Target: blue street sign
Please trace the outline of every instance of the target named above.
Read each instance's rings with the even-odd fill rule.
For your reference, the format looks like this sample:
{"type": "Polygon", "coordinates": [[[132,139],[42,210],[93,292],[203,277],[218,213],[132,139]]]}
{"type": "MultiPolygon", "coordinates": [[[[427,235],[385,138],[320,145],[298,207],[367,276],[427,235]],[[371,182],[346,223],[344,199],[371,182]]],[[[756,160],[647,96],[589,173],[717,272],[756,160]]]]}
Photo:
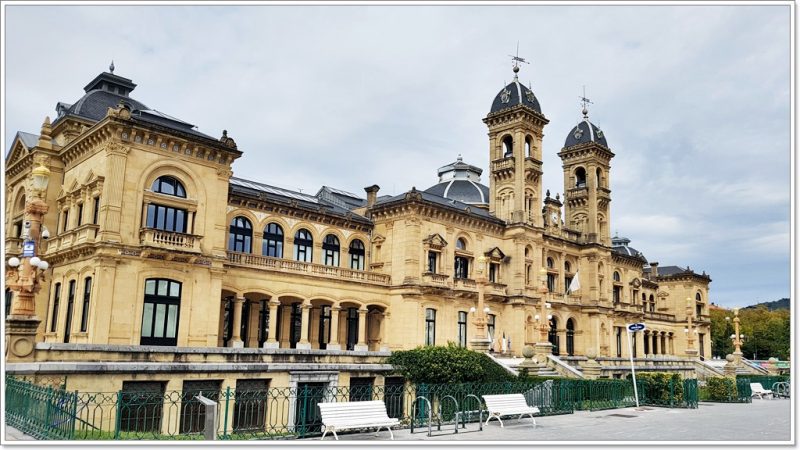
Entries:
{"type": "Polygon", "coordinates": [[[33,257],[35,254],[35,242],[32,240],[27,240],[23,242],[23,252],[22,257],[33,257]]]}
{"type": "Polygon", "coordinates": [[[627,327],[628,331],[633,332],[641,331],[646,329],[646,327],[644,323],[634,323],[632,324],[628,324],[627,327]]]}

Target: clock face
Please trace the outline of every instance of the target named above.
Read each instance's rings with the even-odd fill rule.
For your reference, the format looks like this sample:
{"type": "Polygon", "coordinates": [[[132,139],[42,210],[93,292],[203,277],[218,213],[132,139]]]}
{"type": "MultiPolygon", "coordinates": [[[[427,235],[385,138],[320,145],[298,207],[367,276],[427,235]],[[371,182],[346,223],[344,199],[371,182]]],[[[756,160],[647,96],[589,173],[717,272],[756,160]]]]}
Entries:
{"type": "Polygon", "coordinates": [[[553,225],[558,225],[558,215],[555,213],[554,212],[551,216],[551,220],[553,225]]]}

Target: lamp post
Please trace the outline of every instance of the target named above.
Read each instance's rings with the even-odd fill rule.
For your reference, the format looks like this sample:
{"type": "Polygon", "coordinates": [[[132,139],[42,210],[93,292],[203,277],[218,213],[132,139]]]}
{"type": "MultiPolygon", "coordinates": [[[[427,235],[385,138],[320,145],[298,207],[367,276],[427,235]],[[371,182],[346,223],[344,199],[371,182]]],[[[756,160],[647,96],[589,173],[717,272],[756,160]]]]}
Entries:
{"type": "Polygon", "coordinates": [[[477,309],[474,307],[470,308],[470,312],[474,314],[474,322],[476,331],[474,337],[470,342],[473,350],[483,352],[487,352],[490,347],[490,340],[488,336],[487,324],[487,320],[486,316],[490,308],[484,306],[484,290],[487,280],[485,276],[486,262],[485,256],[481,255],[477,259],[477,263],[475,267],[477,275],[476,280],[478,291],[478,305],[477,309]]]}
{"type": "Polygon", "coordinates": [[[730,337],[734,346],[734,364],[739,365],[742,357],[741,346],[745,337],[742,333],[741,335],[739,326],[740,320],[738,316],[739,312],[737,307],[734,311],[734,317],[733,321],[734,325],[734,333],[730,337]]]}
{"type": "Polygon", "coordinates": [[[6,285],[13,293],[10,313],[6,320],[6,332],[7,342],[6,355],[8,360],[22,359],[30,355],[33,351],[36,330],[41,320],[36,316],[35,295],[39,292],[44,273],[50,265],[37,256],[41,236],[47,238],[49,233],[46,229],[42,232],[42,221],[49,208],[44,199],[51,171],[40,162],[32,171],[26,191],[26,202],[22,228],[23,249],[22,258],[10,257],[7,262],[9,268],[6,272],[6,285]]]}
{"type": "Polygon", "coordinates": [[[549,291],[546,282],[547,273],[546,269],[541,268],[539,272],[539,276],[541,284],[539,289],[540,297],[540,312],[535,316],[535,320],[539,322],[540,337],[538,342],[535,343],[535,351],[538,361],[544,363],[547,359],[547,355],[552,354],[552,344],[548,341],[549,321],[552,317],[548,310],[552,307],[547,301],[549,291]]]}
{"type": "Polygon", "coordinates": [[[694,348],[694,336],[697,332],[693,326],[692,321],[694,310],[691,297],[686,298],[687,304],[686,302],[687,327],[683,330],[687,336],[687,345],[686,354],[689,356],[697,356],[698,350],[694,348]]]}

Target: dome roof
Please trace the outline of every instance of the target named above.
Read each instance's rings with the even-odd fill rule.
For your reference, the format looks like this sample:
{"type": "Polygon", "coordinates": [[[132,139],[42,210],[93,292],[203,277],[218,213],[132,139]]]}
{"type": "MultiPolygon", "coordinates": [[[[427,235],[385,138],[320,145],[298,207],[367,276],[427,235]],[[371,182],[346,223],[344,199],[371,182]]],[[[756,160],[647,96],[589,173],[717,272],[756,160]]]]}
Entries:
{"type": "Polygon", "coordinates": [[[588,120],[585,116],[569,133],[565,142],[564,147],[569,147],[588,142],[595,142],[608,148],[608,144],[604,132],[599,128],[588,120]]]}
{"type": "Polygon", "coordinates": [[[536,97],[531,89],[523,86],[515,75],[514,80],[499,92],[494,99],[490,110],[490,114],[519,105],[526,106],[541,114],[542,113],[540,105],[536,97]]]}
{"type": "Polygon", "coordinates": [[[444,166],[438,169],[439,183],[425,190],[425,192],[437,195],[448,199],[457,201],[468,204],[483,205],[487,205],[489,201],[489,187],[480,183],[480,174],[483,172],[481,168],[464,163],[460,154],[456,162],[444,166]]]}
{"type": "Polygon", "coordinates": [[[615,253],[628,256],[637,257],[646,260],[646,259],[642,253],[634,248],[627,246],[632,241],[629,239],[624,237],[620,237],[615,235],[612,239],[612,249],[615,253]]]}

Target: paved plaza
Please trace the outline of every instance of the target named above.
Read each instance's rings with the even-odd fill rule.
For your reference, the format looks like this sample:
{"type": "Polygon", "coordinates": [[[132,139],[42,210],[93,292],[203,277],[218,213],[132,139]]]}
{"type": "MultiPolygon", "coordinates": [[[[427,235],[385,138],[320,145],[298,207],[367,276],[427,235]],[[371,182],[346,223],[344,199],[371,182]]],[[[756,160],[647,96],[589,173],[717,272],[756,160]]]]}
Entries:
{"type": "MultiPolygon", "coordinates": [[[[633,408],[615,409],[591,412],[580,411],[570,414],[536,418],[537,426],[533,428],[530,418],[504,420],[504,429],[494,419],[480,432],[476,423],[467,425],[465,430],[460,429],[458,434],[453,434],[453,425],[443,426],[440,432],[433,426],[433,436],[427,437],[427,429],[416,429],[412,435],[408,429],[394,431],[395,441],[414,440],[437,442],[458,441],[531,441],[574,442],[578,444],[607,443],[619,441],[746,441],[761,444],[769,442],[788,442],[791,438],[791,401],[786,399],[770,400],[755,399],[751,404],[700,403],[699,409],[675,409],[646,407],[644,411],[633,408]]],[[[376,439],[375,433],[357,433],[340,435],[340,440],[364,441],[389,440],[388,434],[384,429],[376,439]]]]}
{"type": "MultiPolygon", "coordinates": [[[[617,441],[743,441],[755,444],[786,443],[791,440],[791,400],[762,400],[756,399],[750,404],[701,403],[699,409],[628,408],[589,412],[581,411],[565,415],[537,417],[537,427],[532,427],[530,418],[504,420],[505,427],[501,428],[495,419],[480,432],[477,423],[469,424],[454,435],[452,424],[443,426],[441,431],[433,430],[433,436],[427,437],[427,429],[416,429],[413,434],[407,429],[394,430],[395,442],[414,440],[434,442],[463,441],[532,441],[560,443],[595,444],[617,441]]],[[[389,434],[384,430],[376,437],[374,432],[339,434],[340,441],[368,441],[374,444],[389,443],[389,434]]],[[[33,439],[10,427],[6,427],[6,441],[33,439]]],[[[333,436],[329,435],[324,442],[333,442],[333,436]]],[[[285,445],[290,441],[276,442],[285,445]]]]}

